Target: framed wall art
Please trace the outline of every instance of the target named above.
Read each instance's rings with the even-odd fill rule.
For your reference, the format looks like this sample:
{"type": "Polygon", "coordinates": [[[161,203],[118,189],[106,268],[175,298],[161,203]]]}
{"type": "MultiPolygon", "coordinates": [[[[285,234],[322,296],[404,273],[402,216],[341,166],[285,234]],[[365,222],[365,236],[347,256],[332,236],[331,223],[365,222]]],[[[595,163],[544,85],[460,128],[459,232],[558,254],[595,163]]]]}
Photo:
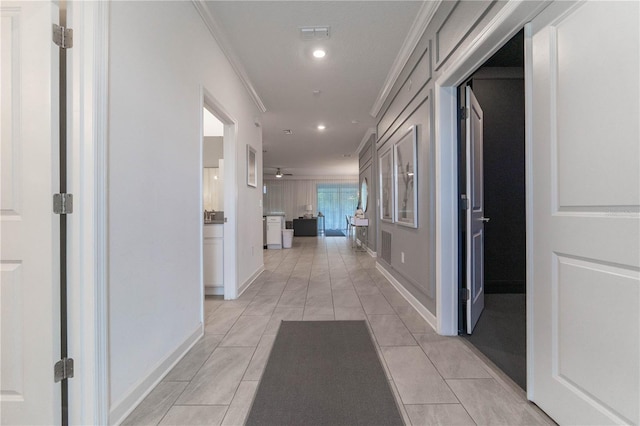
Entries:
{"type": "Polygon", "coordinates": [[[418,228],[418,220],[417,187],[418,178],[417,161],[417,126],[412,126],[400,139],[394,146],[394,166],[395,188],[395,207],[394,214],[395,222],[401,225],[418,228]]]}
{"type": "Polygon", "coordinates": [[[251,187],[257,187],[257,169],[256,154],[256,150],[249,145],[247,145],[247,185],[251,187]]]}
{"type": "Polygon", "coordinates": [[[394,218],[393,213],[394,210],[393,205],[393,193],[394,189],[393,178],[393,171],[394,167],[393,158],[393,150],[390,146],[385,152],[380,155],[379,160],[380,196],[380,219],[389,222],[393,222],[394,218]]]}

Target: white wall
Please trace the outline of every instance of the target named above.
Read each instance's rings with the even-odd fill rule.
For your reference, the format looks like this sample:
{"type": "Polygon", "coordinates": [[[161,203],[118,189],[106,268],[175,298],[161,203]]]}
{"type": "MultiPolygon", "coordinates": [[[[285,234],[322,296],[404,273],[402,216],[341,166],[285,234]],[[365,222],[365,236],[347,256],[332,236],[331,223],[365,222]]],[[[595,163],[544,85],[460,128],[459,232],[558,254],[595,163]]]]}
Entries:
{"type": "Polygon", "coordinates": [[[202,152],[200,130],[202,115],[202,87],[214,97],[237,123],[237,143],[235,155],[225,157],[225,165],[236,161],[237,188],[238,218],[229,218],[228,226],[237,227],[238,287],[263,266],[262,250],[252,248],[262,247],[261,190],[246,186],[245,144],[256,147],[258,164],[262,165],[261,132],[253,123],[259,112],[204,24],[191,2],[112,2],[110,6],[108,196],[108,249],[110,422],[117,422],[162,375],[168,367],[202,331],[201,270],[202,225],[201,202],[202,152]]]}

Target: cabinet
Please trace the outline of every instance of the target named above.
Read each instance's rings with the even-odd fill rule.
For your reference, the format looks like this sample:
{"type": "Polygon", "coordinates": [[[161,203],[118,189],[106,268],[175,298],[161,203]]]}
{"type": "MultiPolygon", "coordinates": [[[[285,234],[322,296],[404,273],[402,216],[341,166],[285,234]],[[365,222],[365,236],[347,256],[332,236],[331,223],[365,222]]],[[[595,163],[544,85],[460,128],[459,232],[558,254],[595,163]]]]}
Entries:
{"type": "Polygon", "coordinates": [[[317,218],[312,218],[310,219],[294,219],[293,222],[294,236],[318,236],[318,229],[317,218]]]}
{"type": "Polygon", "coordinates": [[[282,230],[284,227],[284,216],[266,216],[266,226],[267,228],[266,233],[267,241],[266,241],[268,249],[282,249],[282,230]]]}
{"type": "Polygon", "coordinates": [[[206,224],[204,228],[203,255],[203,273],[205,292],[206,295],[224,295],[224,290],[223,235],[224,224],[206,224]]]}

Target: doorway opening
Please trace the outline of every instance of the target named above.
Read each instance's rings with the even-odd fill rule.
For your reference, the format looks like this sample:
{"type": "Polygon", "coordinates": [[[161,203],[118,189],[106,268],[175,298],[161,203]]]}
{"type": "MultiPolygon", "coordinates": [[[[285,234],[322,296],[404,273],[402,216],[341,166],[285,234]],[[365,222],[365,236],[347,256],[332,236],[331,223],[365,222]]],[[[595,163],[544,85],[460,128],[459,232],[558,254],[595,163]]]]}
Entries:
{"type": "Polygon", "coordinates": [[[458,188],[461,206],[458,222],[459,272],[459,291],[461,295],[458,310],[459,333],[463,336],[521,387],[526,390],[526,226],[525,203],[525,96],[524,73],[524,31],[521,30],[458,87],[458,101],[461,113],[458,135],[458,188]]]}
{"type": "Polygon", "coordinates": [[[202,143],[203,175],[202,179],[204,232],[203,233],[203,282],[205,296],[224,296],[224,290],[224,194],[224,124],[205,106],[203,110],[203,138],[202,143]]]}
{"type": "MultiPolygon", "coordinates": [[[[205,259],[204,247],[205,231],[208,237],[217,238],[212,243],[220,253],[216,258],[218,262],[218,272],[222,264],[222,290],[218,284],[208,286],[216,289],[209,294],[223,294],[225,300],[232,300],[238,297],[236,244],[237,240],[237,199],[236,195],[237,181],[236,147],[237,143],[237,122],[216,99],[210,92],[201,86],[201,102],[199,106],[200,122],[201,159],[200,166],[200,210],[198,214],[202,229],[200,240],[201,248],[202,292],[203,308],[206,284],[204,274],[206,266],[212,254],[213,247],[208,247],[207,259],[205,259]],[[220,153],[219,138],[211,147],[207,147],[206,155],[211,155],[211,163],[205,161],[205,119],[210,121],[217,130],[210,133],[220,135],[220,126],[222,130],[222,153],[220,153]],[[206,205],[208,216],[205,217],[205,165],[210,165],[214,168],[217,163],[218,171],[210,170],[206,173],[210,180],[207,186],[211,197],[207,201],[206,205]],[[215,202],[210,190],[214,187],[223,194],[215,202]],[[209,219],[211,223],[205,225],[205,218],[209,219]],[[213,180],[215,185],[210,185],[213,180]],[[216,212],[214,216],[212,210],[216,212]]],[[[204,308],[201,313],[204,317],[204,308]]],[[[214,273],[215,269],[208,271],[214,273]]]]}

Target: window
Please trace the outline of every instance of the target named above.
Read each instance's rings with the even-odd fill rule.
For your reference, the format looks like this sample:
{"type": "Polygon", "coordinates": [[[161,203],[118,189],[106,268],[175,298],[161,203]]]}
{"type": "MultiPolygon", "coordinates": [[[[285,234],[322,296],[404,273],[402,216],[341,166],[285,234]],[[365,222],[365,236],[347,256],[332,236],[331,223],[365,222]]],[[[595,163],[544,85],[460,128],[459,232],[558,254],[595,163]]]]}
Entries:
{"type": "Polygon", "coordinates": [[[354,214],[358,204],[358,186],[357,181],[350,183],[317,183],[317,201],[318,211],[322,212],[325,217],[325,229],[344,229],[346,226],[345,216],[354,214]]]}

